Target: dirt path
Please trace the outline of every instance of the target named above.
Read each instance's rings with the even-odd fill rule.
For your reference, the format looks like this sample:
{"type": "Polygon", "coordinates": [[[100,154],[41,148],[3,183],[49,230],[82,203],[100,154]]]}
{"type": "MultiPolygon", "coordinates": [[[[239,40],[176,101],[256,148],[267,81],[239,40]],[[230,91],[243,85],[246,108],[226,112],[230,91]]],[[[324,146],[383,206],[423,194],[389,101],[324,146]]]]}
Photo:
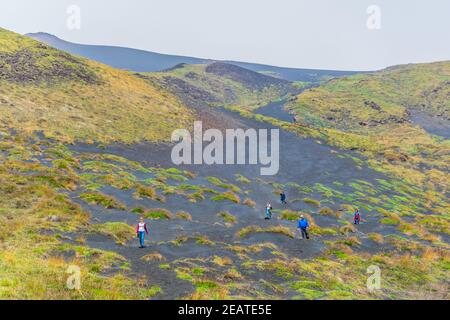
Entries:
{"type": "MultiPolygon", "coordinates": [[[[285,206],[279,204],[273,183],[288,184],[293,182],[302,186],[310,186],[316,184],[333,187],[335,182],[341,183],[339,189],[341,193],[352,192],[349,183],[359,179],[375,184],[377,178],[385,178],[367,167],[360,167],[344,152],[311,139],[305,139],[280,129],[280,170],[276,176],[260,176],[258,165],[187,165],[180,168],[190,170],[198,176],[189,183],[200,185],[207,183],[206,177],[211,176],[234,182],[246,192],[240,197],[248,197],[257,203],[255,208],[226,201],[213,201],[209,199],[193,203],[178,195],[167,195],[165,204],[148,199],[135,199],[131,192],[104,186],[101,191],[116,198],[129,208],[142,207],[162,207],[173,212],[181,210],[188,212],[192,215],[192,221],[184,220],[154,220],[149,222],[151,233],[147,249],[137,249],[137,241],[133,240],[125,246],[116,245],[109,237],[89,235],[87,243],[92,247],[110,250],[120,253],[129,261],[133,272],[139,275],[145,274],[151,282],[160,285],[165,292],[157,297],[170,299],[183,297],[193,290],[192,284],[176,277],[175,273],[160,269],[159,262],[145,262],[141,258],[147,254],[157,252],[163,255],[168,262],[190,259],[202,259],[210,266],[212,255],[228,256],[237,261],[241,260],[230,250],[230,246],[246,246],[264,243],[273,243],[283,253],[296,258],[311,258],[319,255],[325,246],[323,241],[331,239],[327,236],[319,237],[312,235],[311,241],[303,241],[281,234],[262,232],[240,237],[236,235],[240,229],[252,225],[262,227],[283,226],[296,233],[296,221],[280,220],[280,210],[288,209],[294,211],[316,212],[318,208],[302,201],[293,201],[303,196],[295,188],[287,186],[286,191],[289,203],[285,206]],[[228,227],[216,213],[227,210],[236,217],[237,223],[228,227]],[[275,208],[273,219],[269,221],[263,220],[264,206],[269,200],[275,208]],[[252,183],[244,184],[236,182],[236,174],[242,174],[250,179],[252,183]],[[196,241],[197,237],[206,237],[215,245],[203,245],[196,241]],[[175,246],[172,241],[185,236],[188,240],[175,246]]],[[[171,145],[142,143],[133,145],[111,145],[101,149],[93,145],[73,145],[72,150],[79,152],[116,154],[141,163],[146,166],[173,167],[170,156],[171,145]]],[[[74,193],[70,196],[91,213],[93,223],[102,223],[110,221],[119,221],[134,225],[138,216],[128,211],[106,209],[84,203],[74,193]]],[[[241,117],[236,113],[217,108],[214,112],[221,115],[232,128],[259,128],[272,129],[272,125],[241,117]]],[[[380,230],[378,221],[381,214],[374,212],[364,212],[364,223],[360,228],[366,232],[373,230],[380,230]]],[[[340,222],[334,217],[323,216],[315,214],[314,218],[317,224],[325,228],[339,226],[340,222]]],[[[340,199],[331,199],[326,205],[335,210],[348,201],[340,199]]],[[[270,250],[252,256],[252,259],[268,259],[274,256],[270,250]]],[[[277,111],[281,117],[282,101],[266,107],[273,112],[277,111]]],[[[257,275],[271,281],[276,281],[277,277],[270,275],[257,275]]],[[[150,177],[141,173],[138,178],[143,180],[150,177]]],[[[247,272],[238,265],[239,272],[247,272]]],[[[374,243],[367,242],[369,248],[374,243]]],[[[256,275],[248,274],[249,279],[256,275]]],[[[310,196],[319,196],[316,192],[310,196]]],[[[350,221],[352,217],[343,217],[350,221]]]]}

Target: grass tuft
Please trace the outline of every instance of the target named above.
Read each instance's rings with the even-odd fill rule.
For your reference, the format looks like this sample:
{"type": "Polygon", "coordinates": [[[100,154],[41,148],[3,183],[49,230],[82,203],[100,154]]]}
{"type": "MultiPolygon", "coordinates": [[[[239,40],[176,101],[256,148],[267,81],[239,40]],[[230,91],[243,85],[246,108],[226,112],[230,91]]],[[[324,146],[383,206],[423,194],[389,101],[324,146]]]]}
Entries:
{"type": "Polygon", "coordinates": [[[172,219],[172,214],[169,210],[162,208],[154,208],[145,210],[143,215],[145,218],[158,220],[159,219],[172,219]]]}
{"type": "Polygon", "coordinates": [[[84,193],[80,194],[80,198],[90,204],[99,205],[104,207],[108,209],[117,209],[124,210],[126,209],[125,205],[117,201],[114,197],[95,192],[96,193],[84,193]]]}

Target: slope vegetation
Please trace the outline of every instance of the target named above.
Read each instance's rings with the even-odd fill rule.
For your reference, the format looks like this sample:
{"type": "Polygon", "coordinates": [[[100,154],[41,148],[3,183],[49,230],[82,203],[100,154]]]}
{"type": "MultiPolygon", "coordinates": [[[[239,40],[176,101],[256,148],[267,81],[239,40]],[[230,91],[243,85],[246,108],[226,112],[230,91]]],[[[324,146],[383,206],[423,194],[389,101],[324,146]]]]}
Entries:
{"type": "Polygon", "coordinates": [[[191,118],[191,112],[174,96],[125,71],[120,71],[55,49],[23,36],[0,29],[0,123],[3,128],[12,128],[28,132],[43,131],[46,135],[64,140],[87,140],[131,142],[141,140],[161,141],[169,139],[171,131],[191,118]]]}
{"type": "Polygon", "coordinates": [[[430,64],[408,65],[393,67],[380,72],[366,75],[359,75],[338,79],[331,80],[322,86],[307,91],[300,95],[291,107],[308,123],[347,130],[357,131],[366,130],[365,126],[374,127],[387,126],[394,123],[402,123],[410,121],[410,114],[418,111],[422,111],[430,115],[450,120],[450,102],[449,98],[450,86],[450,62],[440,62],[430,64]]]}
{"type": "Polygon", "coordinates": [[[448,63],[396,67],[374,74],[335,80],[291,98],[287,105],[297,116],[297,122],[251,113],[252,105],[291,94],[291,83],[221,63],[206,65],[180,65],[164,72],[136,74],[120,71],[67,54],[9,32],[1,30],[0,40],[0,299],[411,299],[448,299],[449,259],[449,202],[448,186],[449,142],[445,137],[434,136],[415,120],[417,112],[448,122],[448,63]],[[267,126],[266,120],[301,136],[280,129],[280,170],[277,176],[259,177],[259,168],[252,166],[170,166],[171,146],[163,143],[107,144],[112,141],[165,140],[170,129],[193,119],[187,105],[200,115],[211,109],[222,123],[228,116],[236,127],[257,128],[267,126]],[[138,248],[134,226],[142,215],[151,228],[146,248],[138,248]],[[302,213],[310,221],[311,240],[300,241],[296,232],[297,221],[302,213]],[[382,270],[381,290],[369,290],[367,283],[368,271],[375,265],[382,270]],[[79,266],[82,276],[81,290],[67,289],[68,271],[79,266]],[[70,144],[29,132],[41,131],[60,140],[98,140],[91,144],[70,144]],[[249,120],[207,105],[225,105],[259,121],[249,120]],[[274,205],[272,220],[267,221],[262,218],[267,200],[274,205]],[[362,211],[361,226],[351,223],[355,207],[362,211]],[[286,191],[288,203],[279,204],[280,191],[286,191]]]}
{"type": "MultiPolygon", "coordinates": [[[[349,149],[359,150],[369,158],[369,163],[380,170],[389,172],[417,186],[425,187],[429,192],[422,195],[430,202],[436,189],[446,195],[448,191],[450,152],[450,141],[444,137],[432,134],[433,125],[439,122],[447,125],[447,135],[450,130],[449,122],[450,116],[450,62],[437,62],[439,63],[409,65],[394,67],[369,75],[357,75],[330,81],[322,86],[305,91],[286,107],[297,116],[298,122],[294,127],[298,130],[311,130],[331,143],[349,149]],[[422,126],[416,114],[425,114],[429,120],[427,126],[422,126]]],[[[431,211],[444,213],[447,209],[430,208],[431,211]]],[[[448,203],[444,202],[443,206],[448,208],[448,203]]]]}
{"type": "Polygon", "coordinates": [[[200,104],[209,106],[224,105],[256,106],[295,92],[295,87],[291,82],[258,73],[233,65],[220,62],[216,62],[206,65],[188,65],[182,64],[163,72],[141,74],[141,76],[169,90],[179,96],[190,105],[195,106],[200,104]]]}

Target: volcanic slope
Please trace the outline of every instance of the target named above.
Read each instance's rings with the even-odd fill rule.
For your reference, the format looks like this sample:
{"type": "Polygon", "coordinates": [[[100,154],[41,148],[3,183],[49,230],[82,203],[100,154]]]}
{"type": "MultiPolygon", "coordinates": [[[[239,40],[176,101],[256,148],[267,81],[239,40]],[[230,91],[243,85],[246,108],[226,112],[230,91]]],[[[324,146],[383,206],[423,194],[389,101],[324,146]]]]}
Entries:
{"type": "Polygon", "coordinates": [[[179,99],[162,88],[154,86],[148,82],[126,71],[119,70],[60,51],[24,36],[0,28],[0,124],[3,129],[12,128],[26,132],[43,131],[45,135],[68,141],[78,140],[115,141],[130,142],[142,140],[157,141],[166,141],[170,139],[170,133],[181,125],[190,123],[194,115],[179,99]]]}

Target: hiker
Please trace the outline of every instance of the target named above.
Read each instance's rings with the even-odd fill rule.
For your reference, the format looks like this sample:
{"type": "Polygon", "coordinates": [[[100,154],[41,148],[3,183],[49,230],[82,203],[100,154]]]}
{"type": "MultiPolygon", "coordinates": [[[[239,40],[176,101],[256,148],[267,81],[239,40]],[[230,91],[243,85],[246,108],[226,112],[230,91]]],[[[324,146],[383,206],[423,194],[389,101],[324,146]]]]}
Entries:
{"type": "Polygon", "coordinates": [[[280,194],[280,201],[282,204],[286,204],[287,203],[286,200],[286,195],[283,190],[280,194]]]}
{"type": "Polygon", "coordinates": [[[136,234],[139,239],[140,243],[139,249],[140,248],[144,248],[145,238],[145,234],[149,235],[148,234],[148,231],[146,223],[145,224],[144,219],[145,218],[141,217],[136,227],[136,234]]]}
{"type": "Polygon", "coordinates": [[[360,221],[360,213],[358,209],[356,208],[355,212],[354,213],[354,223],[355,225],[359,225],[360,221]]]}
{"type": "Polygon", "coordinates": [[[300,219],[298,222],[298,228],[300,229],[302,237],[302,239],[309,239],[309,235],[308,234],[307,229],[309,226],[309,222],[308,224],[307,218],[306,220],[302,214],[300,217],[300,219]]]}
{"type": "Polygon", "coordinates": [[[270,203],[267,203],[265,211],[265,220],[270,220],[272,215],[272,207],[270,203]]]}

